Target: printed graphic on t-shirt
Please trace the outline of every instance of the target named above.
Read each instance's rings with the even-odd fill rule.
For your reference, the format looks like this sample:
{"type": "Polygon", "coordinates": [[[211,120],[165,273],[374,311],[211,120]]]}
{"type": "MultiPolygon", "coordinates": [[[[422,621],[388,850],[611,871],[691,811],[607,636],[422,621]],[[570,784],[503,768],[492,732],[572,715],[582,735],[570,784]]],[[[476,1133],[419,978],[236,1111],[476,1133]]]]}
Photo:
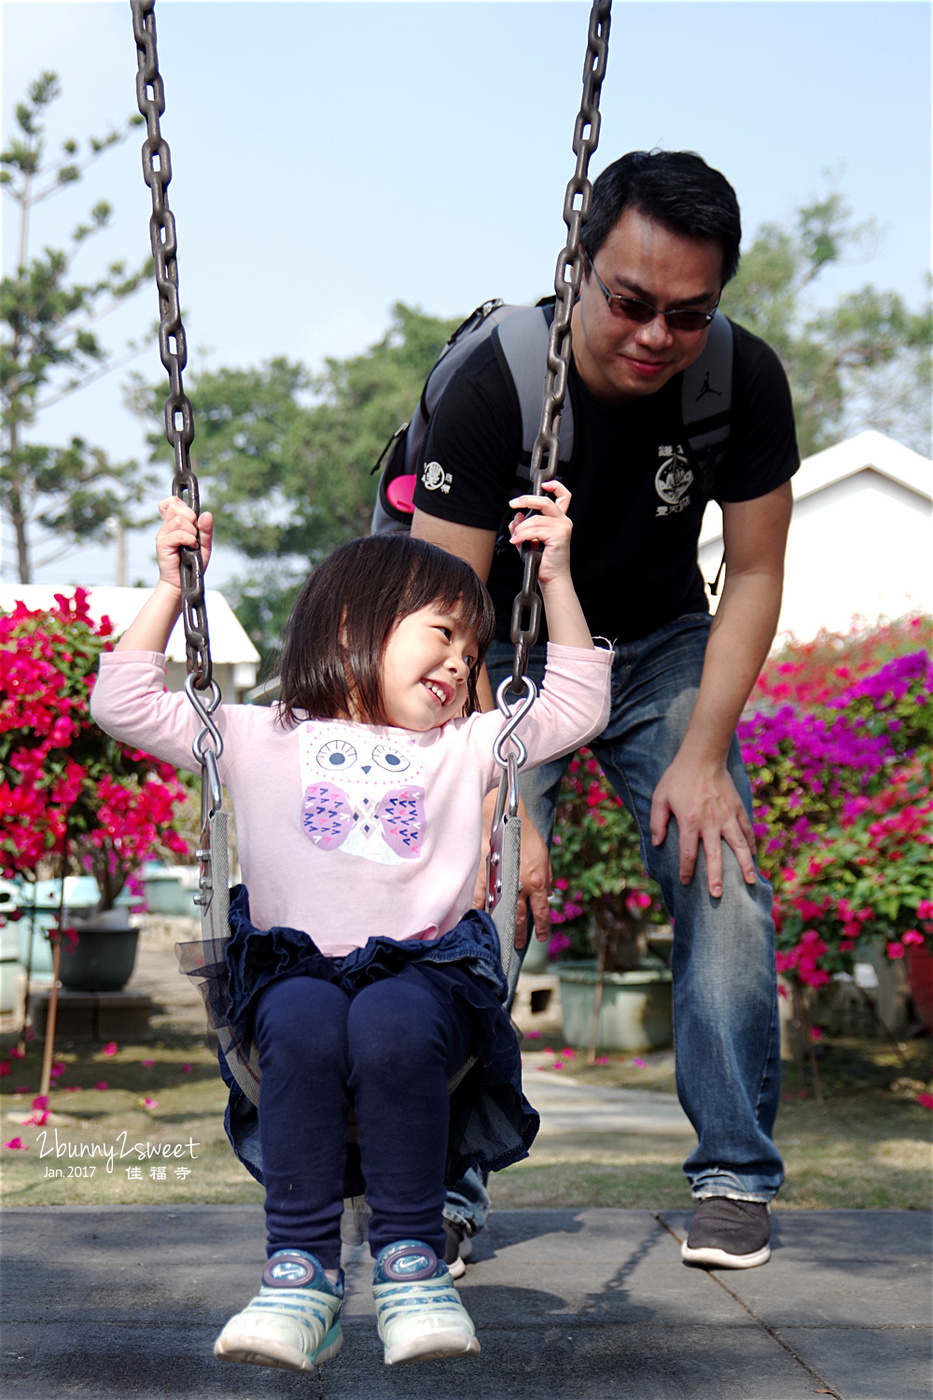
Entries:
{"type": "Polygon", "coordinates": [[[658,455],[662,460],[655,477],[655,488],[663,503],[656,508],[656,517],[679,513],[690,505],[690,497],[687,493],[693,481],[693,474],[682,446],[662,445],[658,447],[658,455]]]}
{"type": "Polygon", "coordinates": [[[445,471],[439,462],[431,461],[425,464],[422,474],[422,483],[427,491],[439,491],[443,494],[449,493],[451,483],[453,478],[451,473],[445,471]]]}
{"type": "Polygon", "coordinates": [[[420,858],[424,823],[424,769],[416,739],[337,721],[308,721],[300,727],[299,738],[302,796],[301,826],[311,841],[322,851],[341,850],[388,866],[420,858]]]}

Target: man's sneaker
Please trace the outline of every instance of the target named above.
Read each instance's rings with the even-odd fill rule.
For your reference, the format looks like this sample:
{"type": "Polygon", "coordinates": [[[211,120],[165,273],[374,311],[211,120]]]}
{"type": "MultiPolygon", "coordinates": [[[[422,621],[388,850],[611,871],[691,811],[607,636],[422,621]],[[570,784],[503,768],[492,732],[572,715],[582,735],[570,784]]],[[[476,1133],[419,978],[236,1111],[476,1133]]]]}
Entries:
{"type": "Polygon", "coordinates": [[[466,1271],[466,1263],[473,1255],[473,1243],[463,1224],[445,1218],[443,1222],[447,1238],[444,1261],[453,1280],[463,1277],[466,1271]]]}
{"type": "Polygon", "coordinates": [[[265,1266],[259,1295],[251,1300],[244,1310],[230,1319],[215,1343],[214,1355],[220,1359],[298,1371],[309,1371],[329,1360],[340,1350],[343,1339],[338,1316],[343,1299],[343,1279],[335,1286],[329,1282],[318,1260],[304,1251],[287,1249],[275,1252],[265,1266]]]}
{"type": "Polygon", "coordinates": [[[405,1240],[387,1246],[377,1255],[373,1275],[373,1290],[379,1335],[383,1342],[385,1365],[479,1353],[480,1348],[472,1321],[464,1308],[446,1265],[429,1246],[415,1240],[405,1240]]]}
{"type": "Polygon", "coordinates": [[[769,1204],[722,1197],[701,1199],[697,1204],[687,1241],[682,1244],[682,1259],[686,1264],[709,1268],[750,1268],[766,1263],[770,1257],[770,1208],[769,1204]]]}

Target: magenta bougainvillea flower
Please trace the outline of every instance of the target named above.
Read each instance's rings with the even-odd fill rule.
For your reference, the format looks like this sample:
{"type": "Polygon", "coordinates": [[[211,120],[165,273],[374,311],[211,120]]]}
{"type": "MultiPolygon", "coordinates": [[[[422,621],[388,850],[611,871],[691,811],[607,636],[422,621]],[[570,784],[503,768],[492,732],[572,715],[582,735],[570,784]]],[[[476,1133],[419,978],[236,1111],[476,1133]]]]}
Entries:
{"type": "Polygon", "coordinates": [[[0,877],[35,880],[40,863],[65,854],[72,873],[93,873],[106,908],[115,900],[133,869],[152,855],[168,851],[186,855],[187,843],[171,826],[176,809],[187,793],[172,767],[106,737],[91,721],[89,703],[101,652],[110,649],[111,625],[106,618],[96,625],[89,615],[87,590],[77,588],[72,596],[57,595],[52,610],[29,610],[21,601],[0,620],[0,877]]]}

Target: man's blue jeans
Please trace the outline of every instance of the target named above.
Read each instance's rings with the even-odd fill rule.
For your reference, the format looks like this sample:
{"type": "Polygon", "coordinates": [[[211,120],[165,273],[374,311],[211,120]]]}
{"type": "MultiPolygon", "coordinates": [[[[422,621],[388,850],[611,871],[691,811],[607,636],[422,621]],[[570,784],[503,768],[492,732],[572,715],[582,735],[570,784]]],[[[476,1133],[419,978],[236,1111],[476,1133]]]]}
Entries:
{"type": "MultiPolygon", "coordinates": [[[[723,896],[714,900],[707,888],[705,855],[701,844],[693,881],[680,884],[677,824],[672,818],[663,844],[651,846],[649,818],[653,791],[680,746],[696,700],[711,620],[705,613],[683,616],[639,641],[616,645],[610,717],[604,732],[588,744],[613,787],[636,819],[643,862],[661,887],[674,929],[672,960],[677,1090],[680,1101],[700,1139],[683,1166],[695,1198],[722,1196],[763,1202],[771,1199],[783,1181],[783,1165],[772,1138],[780,1091],[780,1046],[770,884],[759,874],[757,885],[747,886],[731,849],[723,843],[723,896]]],[[[522,775],[521,790],[528,812],[544,837],[550,840],[560,782],[569,763],[570,755],[522,775]]],[[[479,1229],[485,1218],[484,1203],[466,1180],[448,1198],[447,1213],[479,1229]]],[[[493,689],[512,671],[513,647],[496,641],[485,661],[493,689]]],[[[736,738],[729,752],[728,769],[750,815],[752,798],[736,738]]],[[[539,684],[544,670],[544,648],[533,648],[528,671],[539,684]]]]}

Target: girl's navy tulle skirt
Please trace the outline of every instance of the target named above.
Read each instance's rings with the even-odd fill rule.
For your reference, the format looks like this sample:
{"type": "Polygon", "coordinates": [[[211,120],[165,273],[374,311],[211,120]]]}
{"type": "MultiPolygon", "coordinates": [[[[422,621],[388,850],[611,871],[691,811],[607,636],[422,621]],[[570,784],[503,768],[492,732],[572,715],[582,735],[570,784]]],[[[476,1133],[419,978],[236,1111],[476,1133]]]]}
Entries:
{"type": "MultiPolygon", "coordinates": [[[[410,966],[431,969],[424,981],[435,997],[456,1001],[468,1014],[472,1032],[471,1056],[476,1060],[451,1091],[446,1183],[455,1184],[470,1166],[493,1172],[524,1158],[538,1130],[539,1118],[522,1095],[519,1039],[504,1006],[508,991],[500,960],[498,937],[490,916],[472,909],[450,932],[430,942],[376,937],[341,959],[324,956],[306,933],[282,926],[260,931],[250,921],[248,891],[240,884],[230,891],[229,939],[178,945],[180,968],[197,983],[205,1003],[209,1023],[218,1033],[221,1074],[230,1091],[224,1125],[236,1155],[259,1182],[263,1182],[258,1123],[258,1057],[251,1037],[257,997],[273,980],[307,974],[333,983],[349,994],[410,966]]],[[[364,1194],[357,1162],[351,1152],[344,1194],[348,1196],[364,1194]]]]}

